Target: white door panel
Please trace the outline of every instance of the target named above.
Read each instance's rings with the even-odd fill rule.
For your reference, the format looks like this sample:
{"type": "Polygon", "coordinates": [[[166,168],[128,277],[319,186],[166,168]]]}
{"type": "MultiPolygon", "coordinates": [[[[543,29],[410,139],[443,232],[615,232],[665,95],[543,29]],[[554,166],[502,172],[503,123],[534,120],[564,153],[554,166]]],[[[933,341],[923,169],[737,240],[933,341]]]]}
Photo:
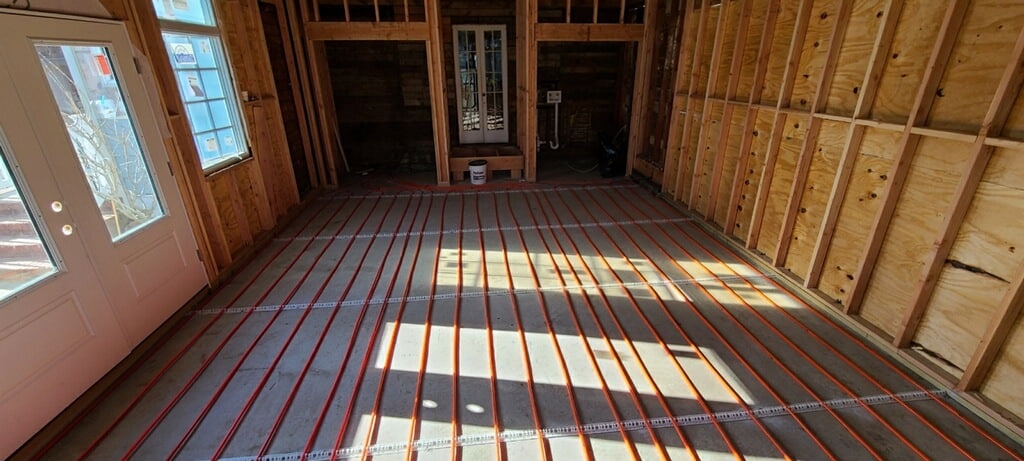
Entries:
{"type": "MultiPolygon", "coordinates": [[[[28,209],[27,218],[36,227],[41,245],[45,246],[52,258],[53,271],[19,287],[12,287],[0,304],[0,414],[0,458],[7,456],[103,375],[128,353],[130,348],[90,261],[90,257],[79,234],[64,235],[63,226],[75,226],[77,216],[66,209],[56,212],[48,203],[64,200],[37,140],[37,135],[23,115],[25,110],[15,91],[4,60],[0,57],[0,100],[4,101],[4,110],[0,112],[0,153],[6,161],[0,168],[9,169],[13,189],[6,193],[23,195],[28,209]]],[[[17,276],[12,269],[6,269],[3,276],[17,276]]]]}
{"type": "Polygon", "coordinates": [[[3,27],[3,34],[21,45],[7,50],[12,60],[25,63],[13,73],[19,93],[32,96],[38,102],[28,109],[29,118],[37,129],[54,133],[39,140],[45,151],[77,153],[48,158],[65,197],[96,197],[93,204],[85,200],[73,206],[91,210],[82,216],[78,231],[95,258],[93,262],[128,338],[133,346],[142,340],[207,283],[183,205],[170,172],[160,133],[148,105],[147,92],[133,62],[127,34],[120,25],[44,18],[23,17],[3,27]],[[92,161],[94,147],[81,139],[90,139],[98,132],[112,131],[125,142],[116,146],[127,159],[134,153],[137,161],[126,161],[127,170],[114,173],[121,181],[96,180],[97,171],[106,174],[105,165],[92,161]],[[123,197],[115,184],[127,182],[139,192],[123,197]],[[137,209],[144,214],[133,227],[128,212],[137,209]],[[74,104],[64,101],[78,96],[74,104]],[[92,88],[104,84],[102,92],[92,88]],[[82,123],[96,128],[83,129],[82,123]],[[53,81],[67,83],[59,87],[53,81]]]}
{"type": "Polygon", "coordinates": [[[127,355],[129,351],[206,285],[207,281],[176,184],[169,171],[166,151],[122,23],[4,12],[0,14],[0,80],[0,151],[11,174],[0,170],[0,214],[18,211],[19,200],[27,204],[14,224],[0,224],[0,371],[0,460],[12,452],[127,355]],[[3,236],[15,229],[24,235],[3,236]]]}

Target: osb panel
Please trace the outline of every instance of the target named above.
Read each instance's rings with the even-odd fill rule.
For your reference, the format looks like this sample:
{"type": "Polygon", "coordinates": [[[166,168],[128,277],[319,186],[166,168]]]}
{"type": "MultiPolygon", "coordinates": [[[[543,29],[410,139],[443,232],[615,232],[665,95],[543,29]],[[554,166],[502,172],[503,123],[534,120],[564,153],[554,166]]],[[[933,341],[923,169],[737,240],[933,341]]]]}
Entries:
{"type": "Polygon", "coordinates": [[[758,52],[760,47],[764,24],[767,16],[768,0],[754,0],[752,7],[744,45],[740,77],[738,81],[736,98],[744,102],[749,100],[755,72],[759,56],[758,52]]]}
{"type": "Polygon", "coordinates": [[[784,76],[789,49],[795,24],[798,2],[783,1],[780,5],[780,10],[774,32],[762,93],[762,103],[769,104],[774,104],[778,101],[784,76]]]}
{"type": "Polygon", "coordinates": [[[783,124],[783,133],[773,177],[765,207],[760,235],[757,248],[766,254],[772,254],[776,249],[794,177],[796,165],[808,127],[808,116],[787,115],[779,122],[783,124]]]}
{"type": "Polygon", "coordinates": [[[839,51],[839,56],[832,83],[827,95],[826,112],[834,115],[852,116],[856,106],[863,81],[869,62],[878,30],[885,17],[886,0],[854,0],[851,18],[839,51]]]}
{"type": "Polygon", "coordinates": [[[882,74],[876,98],[871,110],[872,118],[898,123],[905,123],[908,119],[911,110],[942,20],[945,8],[937,7],[933,0],[907,0],[904,6],[882,74]]]}
{"type": "Polygon", "coordinates": [[[956,43],[952,51],[950,62],[943,76],[928,122],[929,126],[957,131],[974,132],[978,130],[990,104],[1018,35],[1024,24],[1024,2],[1007,2],[1003,0],[977,0],[970,3],[964,25],[957,36],[956,43]]]}
{"type": "Polygon", "coordinates": [[[1024,393],[1020,392],[1021,384],[1024,380],[1024,315],[1017,318],[1015,323],[1000,354],[996,358],[990,374],[981,388],[981,393],[999,404],[1016,415],[1024,415],[1024,393]]]}
{"type": "Polygon", "coordinates": [[[891,335],[895,335],[910,301],[933,243],[939,232],[946,211],[951,201],[967,159],[970,145],[936,138],[923,138],[919,144],[903,192],[900,197],[865,297],[861,315],[867,320],[891,335]]]}
{"type": "Polygon", "coordinates": [[[752,124],[752,140],[749,151],[744,154],[749,156],[746,169],[741,176],[743,183],[739,191],[740,195],[737,205],[737,219],[733,234],[745,240],[749,229],[755,205],[757,191],[759,187],[770,138],[773,121],[773,113],[769,111],[758,111],[752,124]]]}
{"type": "Polygon", "coordinates": [[[730,76],[730,69],[734,50],[738,32],[737,28],[743,7],[742,2],[734,1],[722,3],[727,6],[725,21],[723,25],[721,40],[719,45],[720,49],[721,57],[718,68],[716,90],[714,94],[717,97],[724,97],[730,76]]]}
{"type": "Polygon", "coordinates": [[[700,138],[700,123],[702,119],[704,102],[703,98],[695,98],[694,105],[694,111],[689,133],[684,133],[683,143],[686,147],[685,155],[682,158],[682,174],[681,179],[683,187],[681,197],[684,202],[688,202],[693,183],[692,178],[694,170],[695,154],[698,149],[698,142],[700,138]]]}
{"type": "Polygon", "coordinates": [[[739,158],[746,115],[746,110],[733,110],[723,163],[722,174],[717,192],[716,208],[714,212],[715,222],[724,227],[727,216],[731,193],[739,158]]]}
{"type": "Polygon", "coordinates": [[[790,102],[790,107],[810,110],[818,84],[821,80],[821,73],[828,56],[828,51],[831,44],[831,36],[837,14],[837,2],[833,0],[815,0],[812,9],[805,38],[803,42],[794,83],[794,89],[790,102]]]}
{"type": "Polygon", "coordinates": [[[229,253],[234,255],[246,245],[240,223],[243,218],[235,214],[234,184],[229,175],[223,173],[211,178],[209,183],[215,206],[223,224],[223,232],[229,253]]]}
{"type": "Polygon", "coordinates": [[[720,151],[720,147],[718,143],[720,137],[724,107],[724,103],[712,101],[710,105],[709,119],[702,134],[704,148],[700,159],[702,167],[697,200],[698,210],[703,214],[707,208],[715,160],[720,151]]]}
{"type": "Polygon", "coordinates": [[[849,124],[840,122],[824,121],[821,125],[816,145],[812,149],[813,156],[796,219],[785,266],[795,274],[802,277],[806,274],[812,257],[822,220],[825,214],[832,187],[849,128],[849,124]]]}

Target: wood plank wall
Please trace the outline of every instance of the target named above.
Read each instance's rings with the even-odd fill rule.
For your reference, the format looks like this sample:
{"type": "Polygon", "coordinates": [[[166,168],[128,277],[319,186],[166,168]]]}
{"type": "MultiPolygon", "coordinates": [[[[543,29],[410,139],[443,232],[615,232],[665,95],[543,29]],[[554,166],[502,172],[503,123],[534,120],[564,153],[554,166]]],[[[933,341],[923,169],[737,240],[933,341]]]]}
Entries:
{"type": "Polygon", "coordinates": [[[299,199],[282,118],[266,48],[251,46],[264,41],[257,0],[225,0],[217,2],[223,42],[231,63],[237,91],[246,90],[257,99],[242,104],[241,110],[253,158],[209,174],[203,172],[166,51],[163,44],[157,19],[151,2],[127,0],[102,0],[103,4],[114,17],[125,21],[134,44],[149,61],[161,98],[158,102],[166,115],[170,136],[165,141],[179,187],[182,192],[209,277],[214,284],[248,254],[297,208],[299,199]]]}
{"type": "Polygon", "coordinates": [[[1024,375],[1024,322],[1019,315],[1024,298],[1024,101],[1020,90],[1024,72],[1024,3],[1004,0],[764,0],[697,1],[687,2],[663,184],[666,193],[763,258],[924,365],[941,380],[975,393],[1012,421],[1024,416],[1024,396],[1019,391],[1024,375]]]}

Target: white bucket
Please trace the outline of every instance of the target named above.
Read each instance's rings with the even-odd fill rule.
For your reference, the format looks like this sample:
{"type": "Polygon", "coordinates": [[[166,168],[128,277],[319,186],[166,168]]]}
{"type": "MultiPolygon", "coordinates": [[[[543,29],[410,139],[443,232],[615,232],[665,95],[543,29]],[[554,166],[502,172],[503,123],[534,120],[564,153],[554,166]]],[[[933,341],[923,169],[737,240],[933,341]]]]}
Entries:
{"type": "Polygon", "coordinates": [[[481,185],[486,183],[487,177],[487,161],[482,159],[469,161],[469,170],[471,182],[474,185],[481,185]]]}

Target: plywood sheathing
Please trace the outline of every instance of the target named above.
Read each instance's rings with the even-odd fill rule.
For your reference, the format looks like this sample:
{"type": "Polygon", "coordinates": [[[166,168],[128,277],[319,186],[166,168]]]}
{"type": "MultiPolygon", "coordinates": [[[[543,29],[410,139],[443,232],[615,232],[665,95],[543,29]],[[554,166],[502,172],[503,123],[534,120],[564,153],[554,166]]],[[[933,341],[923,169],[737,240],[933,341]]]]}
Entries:
{"type": "Polygon", "coordinates": [[[694,9],[685,23],[677,86],[675,139],[667,152],[666,192],[820,295],[823,300],[857,318],[897,347],[919,349],[918,358],[940,378],[966,389],[978,389],[998,407],[1024,416],[1024,399],[1007,388],[1024,376],[1019,328],[1024,265],[1018,240],[1024,229],[1020,218],[1021,188],[1003,183],[1024,165],[1024,107],[1016,46],[1024,28],[1024,5],[993,0],[932,2],[921,0],[812,0],[799,2],[752,1],[745,46],[736,46],[735,13],[748,2],[736,0],[708,10],[694,9]],[[741,61],[734,95],[722,74],[735,57],[741,61]],[[761,62],[766,70],[761,82],[756,74],[761,62]],[[712,183],[723,174],[719,188],[712,183]]]}

